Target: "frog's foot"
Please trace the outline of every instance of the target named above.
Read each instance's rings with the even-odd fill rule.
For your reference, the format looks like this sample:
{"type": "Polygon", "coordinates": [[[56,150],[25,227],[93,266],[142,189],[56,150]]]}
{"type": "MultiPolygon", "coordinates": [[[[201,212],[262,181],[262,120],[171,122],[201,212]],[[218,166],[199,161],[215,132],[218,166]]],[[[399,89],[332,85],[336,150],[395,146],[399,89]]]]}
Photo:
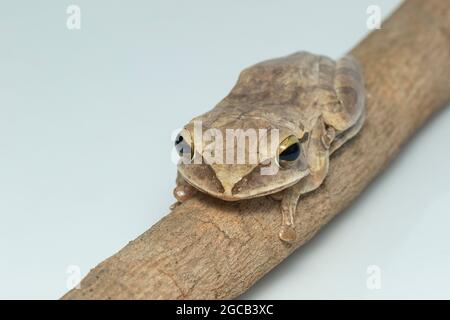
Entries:
{"type": "Polygon", "coordinates": [[[283,225],[282,226],[279,233],[279,238],[283,241],[287,243],[291,243],[295,241],[296,239],[296,232],[292,225],[283,225]]]}
{"type": "Polygon", "coordinates": [[[197,192],[197,189],[196,189],[190,185],[186,184],[180,184],[175,187],[173,193],[174,197],[178,200],[178,202],[182,203],[188,200],[194,196],[197,192]]]}

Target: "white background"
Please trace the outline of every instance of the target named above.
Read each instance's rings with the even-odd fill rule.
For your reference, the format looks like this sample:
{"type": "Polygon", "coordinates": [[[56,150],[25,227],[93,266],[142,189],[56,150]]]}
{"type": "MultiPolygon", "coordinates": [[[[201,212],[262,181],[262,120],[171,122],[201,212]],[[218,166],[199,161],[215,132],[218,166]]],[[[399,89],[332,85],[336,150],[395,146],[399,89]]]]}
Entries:
{"type": "MultiPolygon", "coordinates": [[[[371,4],[380,5],[384,17],[397,5],[399,1],[182,1],[47,1],[1,1],[0,9],[0,298],[58,298],[67,291],[68,267],[76,264],[84,275],[95,265],[117,251],[160,219],[174,201],[171,194],[177,169],[171,161],[172,132],[197,115],[213,107],[230,89],[241,69],[262,60],[302,50],[325,54],[337,59],[368,33],[366,8],[371,4]],[[71,3],[81,7],[81,30],[70,31],[66,27],[66,8],[71,3]]],[[[308,244],[295,253],[242,297],[251,299],[346,298],[450,298],[450,178],[449,161],[450,111],[447,107],[422,129],[383,174],[365,191],[352,207],[341,214],[308,244]],[[367,286],[367,268],[375,264],[381,272],[381,289],[372,291],[367,286]]]]}

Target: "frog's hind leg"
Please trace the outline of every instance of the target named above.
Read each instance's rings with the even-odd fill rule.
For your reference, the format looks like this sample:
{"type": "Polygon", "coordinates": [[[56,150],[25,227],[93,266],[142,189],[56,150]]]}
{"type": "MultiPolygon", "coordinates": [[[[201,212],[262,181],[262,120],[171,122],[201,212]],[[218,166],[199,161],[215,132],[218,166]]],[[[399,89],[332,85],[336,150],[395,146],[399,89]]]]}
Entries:
{"type": "Polygon", "coordinates": [[[363,77],[361,69],[357,61],[352,56],[346,56],[336,62],[334,70],[330,71],[331,68],[323,68],[329,71],[326,85],[334,87],[334,93],[327,96],[323,96],[321,100],[323,109],[322,113],[325,123],[335,129],[337,133],[341,132],[345,132],[351,128],[356,127],[359,120],[364,119],[363,115],[365,106],[365,94],[363,77]]]}
{"type": "Polygon", "coordinates": [[[365,112],[363,111],[360,116],[356,123],[350,128],[343,132],[337,134],[330,146],[330,155],[332,154],[344,144],[349,140],[358,134],[358,133],[361,129],[365,121],[365,112]]]}

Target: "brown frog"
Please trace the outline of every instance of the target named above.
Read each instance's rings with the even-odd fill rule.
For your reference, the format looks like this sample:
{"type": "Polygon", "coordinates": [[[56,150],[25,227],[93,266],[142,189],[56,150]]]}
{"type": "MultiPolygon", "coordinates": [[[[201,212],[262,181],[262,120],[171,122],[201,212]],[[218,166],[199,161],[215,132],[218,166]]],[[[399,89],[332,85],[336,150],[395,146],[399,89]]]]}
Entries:
{"type": "MultiPolygon", "coordinates": [[[[303,52],[299,52],[288,56],[261,62],[242,71],[236,84],[228,95],[210,111],[190,121],[178,136],[174,144],[181,155],[186,156],[178,165],[177,185],[173,192],[178,202],[184,202],[199,191],[227,201],[236,201],[269,195],[281,201],[282,220],[279,236],[283,241],[290,242],[295,241],[294,217],[300,196],[318,188],[327,176],[330,155],[358,133],[363,125],[365,117],[365,98],[363,78],[359,65],[353,57],[347,56],[337,61],[324,56],[303,52]],[[220,163],[211,158],[211,145],[216,155],[222,152],[211,139],[196,139],[195,123],[201,123],[203,130],[215,129],[215,136],[221,133],[228,138],[228,129],[246,133],[251,128],[263,133],[269,144],[278,146],[266,152],[257,151],[257,161],[233,162],[220,163]],[[271,174],[263,173],[264,168],[275,168],[271,174]],[[271,133],[277,131],[276,139],[271,133]]],[[[236,145],[227,145],[223,149],[223,159],[229,151],[239,152],[236,145]]],[[[253,150],[252,146],[259,146],[261,142],[246,141],[245,146],[253,150]]]]}

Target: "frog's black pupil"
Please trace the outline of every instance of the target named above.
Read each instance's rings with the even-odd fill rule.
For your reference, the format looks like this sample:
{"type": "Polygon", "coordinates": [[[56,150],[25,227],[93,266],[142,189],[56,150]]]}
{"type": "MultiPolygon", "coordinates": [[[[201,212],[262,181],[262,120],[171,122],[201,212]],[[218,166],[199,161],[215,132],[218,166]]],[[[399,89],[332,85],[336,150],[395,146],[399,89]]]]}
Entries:
{"type": "Polygon", "coordinates": [[[190,155],[191,151],[191,149],[189,145],[185,142],[183,137],[182,135],[178,135],[175,141],[175,147],[180,156],[182,156],[185,154],[186,154],[190,155]]]}
{"type": "Polygon", "coordinates": [[[300,154],[300,147],[298,143],[294,143],[287,148],[279,155],[279,159],[283,161],[292,161],[297,160],[300,154]]]}

